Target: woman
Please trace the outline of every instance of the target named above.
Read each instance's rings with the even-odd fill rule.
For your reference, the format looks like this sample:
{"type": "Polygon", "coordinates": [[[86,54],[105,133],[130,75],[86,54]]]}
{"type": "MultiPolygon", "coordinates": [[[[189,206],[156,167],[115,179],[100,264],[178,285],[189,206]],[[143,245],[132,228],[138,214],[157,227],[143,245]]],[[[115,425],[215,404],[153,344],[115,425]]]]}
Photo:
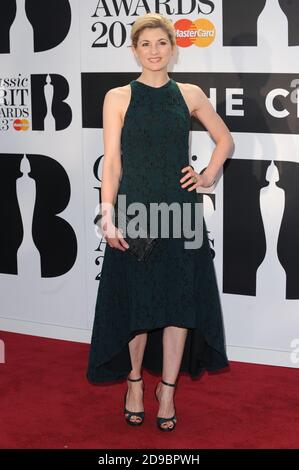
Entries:
{"type": "Polygon", "coordinates": [[[174,391],[179,371],[186,371],[194,378],[203,370],[217,370],[227,366],[220,303],[213,263],[204,221],[202,247],[191,249],[185,249],[184,238],[160,237],[146,263],[140,262],[126,250],[129,246],[120,230],[113,223],[112,212],[105,208],[116,206],[118,196],[125,196],[127,205],[136,202],[142,203],[148,208],[151,203],[177,203],[181,209],[184,203],[191,204],[194,222],[197,187],[208,188],[213,184],[220,169],[233,150],[233,141],[228,129],[200,88],[191,84],[178,83],[168,77],[167,67],[176,49],[175,30],[170,20],[158,14],[150,13],[136,19],[131,31],[132,49],[142,68],[142,74],[126,86],[110,89],[105,96],[103,108],[104,152],[101,198],[102,215],[107,216],[101,227],[107,242],[98,292],[87,376],[92,383],[128,378],[124,410],[126,423],[137,426],[144,421],[142,367],[162,374],[162,379],[157,385],[155,392],[159,405],[156,423],[161,431],[175,430],[177,420],[174,402],[174,391]],[[202,174],[197,174],[189,163],[189,135],[191,115],[200,120],[210,133],[216,144],[208,166],[202,174]]]}

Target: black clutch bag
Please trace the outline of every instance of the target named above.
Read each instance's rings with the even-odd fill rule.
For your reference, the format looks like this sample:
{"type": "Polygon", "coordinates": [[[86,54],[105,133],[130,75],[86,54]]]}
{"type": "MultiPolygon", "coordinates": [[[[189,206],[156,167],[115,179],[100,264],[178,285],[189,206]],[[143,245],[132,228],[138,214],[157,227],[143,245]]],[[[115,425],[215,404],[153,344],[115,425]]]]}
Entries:
{"type": "Polygon", "coordinates": [[[141,235],[136,238],[132,238],[128,235],[127,226],[131,219],[132,219],[136,216],[131,216],[125,215],[121,213],[118,218],[118,213],[116,210],[115,217],[115,226],[122,230],[126,229],[126,236],[124,238],[129,245],[128,252],[136,257],[138,261],[147,261],[157,241],[157,238],[151,238],[144,229],[139,230],[141,235]]]}
{"type": "MultiPolygon", "coordinates": [[[[141,230],[142,237],[132,238],[128,235],[127,226],[129,222],[133,217],[128,215],[120,214],[120,218],[118,218],[118,210],[115,213],[115,226],[122,230],[126,229],[126,235],[124,238],[130,247],[127,250],[129,253],[136,257],[138,261],[146,262],[148,259],[158,239],[149,237],[145,230],[141,230]]],[[[94,220],[94,223],[97,224],[101,218],[101,216],[99,213],[94,220]]]]}

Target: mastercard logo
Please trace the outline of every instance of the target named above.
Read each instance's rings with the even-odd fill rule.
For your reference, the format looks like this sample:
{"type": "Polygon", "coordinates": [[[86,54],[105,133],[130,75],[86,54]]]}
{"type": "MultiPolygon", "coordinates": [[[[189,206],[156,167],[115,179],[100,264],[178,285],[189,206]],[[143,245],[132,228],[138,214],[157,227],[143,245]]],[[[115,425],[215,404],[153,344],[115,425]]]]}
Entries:
{"type": "Polygon", "coordinates": [[[13,125],[14,129],[18,131],[27,131],[29,128],[29,121],[26,119],[16,119],[15,121],[14,119],[13,125]]]}
{"type": "Polygon", "coordinates": [[[176,41],[178,46],[183,47],[188,47],[194,45],[198,47],[207,47],[214,41],[216,34],[215,26],[212,22],[206,19],[200,19],[193,21],[186,19],[179,19],[174,25],[176,32],[176,41]]]}

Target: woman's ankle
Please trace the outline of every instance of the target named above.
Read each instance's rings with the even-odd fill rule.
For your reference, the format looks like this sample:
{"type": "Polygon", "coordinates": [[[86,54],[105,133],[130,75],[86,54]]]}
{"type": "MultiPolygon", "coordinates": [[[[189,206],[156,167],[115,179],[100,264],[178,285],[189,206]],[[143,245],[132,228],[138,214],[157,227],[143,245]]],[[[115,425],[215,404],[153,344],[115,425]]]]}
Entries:
{"type": "Polygon", "coordinates": [[[132,371],[128,374],[127,379],[130,381],[140,381],[140,382],[142,381],[141,371],[132,371]],[[140,378],[141,380],[139,380],[140,378]]]}

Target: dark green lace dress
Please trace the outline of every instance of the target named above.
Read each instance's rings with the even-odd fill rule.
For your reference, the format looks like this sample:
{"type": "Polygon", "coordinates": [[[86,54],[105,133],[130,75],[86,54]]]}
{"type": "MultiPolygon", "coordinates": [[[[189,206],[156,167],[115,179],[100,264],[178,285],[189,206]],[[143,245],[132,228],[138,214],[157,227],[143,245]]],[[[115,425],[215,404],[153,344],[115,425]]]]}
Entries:
{"type": "MultiPolygon", "coordinates": [[[[139,262],[132,254],[106,246],[97,298],[87,375],[91,382],[103,382],[125,378],[132,368],[130,359],[128,343],[136,334],[147,331],[148,337],[142,366],[153,372],[162,373],[162,340],[163,328],[170,325],[189,328],[180,369],[195,377],[203,370],[215,371],[228,365],[225,351],[221,310],[212,256],[204,222],[204,235],[202,247],[195,249],[184,249],[184,238],[160,238],[147,262],[139,262]]],[[[191,119],[187,105],[176,82],[171,78],[165,85],[156,88],[134,80],[131,83],[131,100],[126,114],[121,136],[122,164],[123,171],[118,193],[126,196],[126,204],[141,202],[147,205],[153,202],[180,203],[188,202],[193,205],[199,201],[197,192],[181,188],[182,168],[189,165],[189,135],[191,119]]]]}

